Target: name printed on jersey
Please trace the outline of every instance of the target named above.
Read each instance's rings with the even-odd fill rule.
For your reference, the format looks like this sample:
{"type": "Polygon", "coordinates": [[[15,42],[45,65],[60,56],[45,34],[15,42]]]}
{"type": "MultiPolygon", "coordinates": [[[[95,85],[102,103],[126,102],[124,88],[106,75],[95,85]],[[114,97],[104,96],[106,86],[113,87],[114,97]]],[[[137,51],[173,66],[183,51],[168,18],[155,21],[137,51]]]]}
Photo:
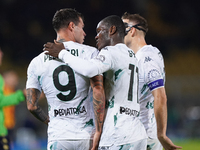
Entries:
{"type": "Polygon", "coordinates": [[[48,59],[48,61],[52,60],[56,60],[61,61],[61,60],[52,56],[48,55],[45,54],[44,57],[44,61],[45,63],[48,59]]]}

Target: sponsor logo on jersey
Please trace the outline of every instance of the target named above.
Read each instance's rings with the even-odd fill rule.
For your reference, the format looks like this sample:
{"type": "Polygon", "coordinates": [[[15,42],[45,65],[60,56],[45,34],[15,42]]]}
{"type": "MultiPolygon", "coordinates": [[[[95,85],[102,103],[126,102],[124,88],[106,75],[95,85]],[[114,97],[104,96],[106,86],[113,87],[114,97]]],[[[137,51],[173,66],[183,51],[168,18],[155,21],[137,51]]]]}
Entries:
{"type": "Polygon", "coordinates": [[[83,114],[81,113],[86,113],[86,111],[85,106],[81,106],[83,107],[75,108],[77,107],[72,108],[71,106],[71,108],[61,109],[54,109],[54,115],[55,117],[60,116],[76,115],[83,114]]]}
{"type": "Polygon", "coordinates": [[[152,57],[151,59],[148,55],[148,57],[145,57],[144,63],[147,62],[152,61],[152,57]]]}
{"type": "Polygon", "coordinates": [[[137,117],[139,116],[139,112],[136,110],[131,109],[126,107],[127,108],[120,106],[120,114],[124,114],[132,116],[137,117]]]}

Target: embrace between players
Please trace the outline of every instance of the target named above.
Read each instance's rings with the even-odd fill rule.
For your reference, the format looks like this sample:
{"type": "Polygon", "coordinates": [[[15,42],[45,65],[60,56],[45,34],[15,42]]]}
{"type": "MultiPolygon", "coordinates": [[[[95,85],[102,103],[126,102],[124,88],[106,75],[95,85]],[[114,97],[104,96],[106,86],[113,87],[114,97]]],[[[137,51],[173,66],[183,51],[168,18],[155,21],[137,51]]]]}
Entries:
{"type": "Polygon", "coordinates": [[[125,13],[122,17],[114,15],[108,16],[99,22],[96,30],[97,34],[95,38],[97,43],[97,48],[83,44],[86,35],[84,31],[84,19],[82,15],[74,9],[66,8],[57,11],[54,16],[52,22],[54,29],[57,33],[57,37],[54,43],[48,42],[44,45],[44,51],[32,60],[28,67],[27,74],[28,79],[26,84],[27,94],[27,108],[36,118],[48,125],[48,140],[47,149],[50,150],[98,150],[162,150],[163,148],[167,150],[180,149],[181,147],[174,145],[170,139],[166,136],[167,120],[167,100],[164,86],[165,84],[165,77],[163,57],[159,50],[151,45],[147,45],[145,41],[145,36],[148,30],[147,22],[141,15],[125,13]],[[44,92],[49,106],[48,115],[44,112],[38,104],[38,100],[41,92],[44,92]]]}

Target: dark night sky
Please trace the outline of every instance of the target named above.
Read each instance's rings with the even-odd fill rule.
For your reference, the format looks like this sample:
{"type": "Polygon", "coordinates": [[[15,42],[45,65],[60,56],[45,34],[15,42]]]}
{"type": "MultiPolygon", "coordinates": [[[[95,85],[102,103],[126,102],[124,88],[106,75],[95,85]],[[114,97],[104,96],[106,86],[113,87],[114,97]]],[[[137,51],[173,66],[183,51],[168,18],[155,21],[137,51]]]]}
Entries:
{"type": "Polygon", "coordinates": [[[17,65],[29,63],[32,58],[42,52],[43,44],[56,38],[56,35],[51,25],[52,18],[56,10],[67,7],[74,8],[85,16],[85,31],[87,35],[84,43],[95,46],[95,42],[94,38],[96,34],[96,25],[100,20],[109,15],[117,15],[121,16],[124,12],[134,13],[138,13],[146,18],[149,24],[149,32],[146,37],[147,43],[157,46],[166,57],[172,46],[173,47],[177,47],[184,50],[187,47],[196,47],[200,48],[199,43],[200,37],[199,32],[200,34],[200,16],[199,18],[200,11],[198,3],[193,0],[188,1],[184,0],[137,0],[82,0],[59,0],[55,1],[51,0],[1,0],[0,5],[0,45],[4,53],[6,58],[8,58],[17,65]]]}

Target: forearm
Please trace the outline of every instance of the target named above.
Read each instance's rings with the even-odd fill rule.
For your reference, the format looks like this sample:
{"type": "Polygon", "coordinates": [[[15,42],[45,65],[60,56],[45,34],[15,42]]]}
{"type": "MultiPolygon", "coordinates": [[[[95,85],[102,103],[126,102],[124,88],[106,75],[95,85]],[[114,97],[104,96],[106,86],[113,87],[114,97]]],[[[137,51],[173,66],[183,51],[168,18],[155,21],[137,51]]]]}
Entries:
{"type": "Polygon", "coordinates": [[[158,138],[162,138],[162,137],[166,136],[167,122],[167,100],[165,92],[165,91],[164,87],[163,89],[157,89],[157,93],[155,94],[154,92],[154,111],[157,124],[157,132],[158,138]]]}
{"type": "Polygon", "coordinates": [[[154,100],[154,110],[157,123],[157,135],[158,137],[162,137],[166,135],[167,121],[167,108],[166,104],[157,104],[160,102],[156,102],[156,104],[154,100]]]}
{"type": "Polygon", "coordinates": [[[48,114],[47,116],[44,111],[39,107],[41,106],[38,106],[38,102],[40,95],[41,94],[39,90],[31,88],[29,89],[27,89],[27,93],[26,98],[27,96],[26,100],[27,98],[27,107],[30,112],[39,120],[45,123],[46,124],[48,124],[49,120],[48,114]]]}
{"type": "Polygon", "coordinates": [[[95,117],[96,131],[98,132],[102,132],[103,125],[105,113],[105,98],[102,96],[100,96],[101,95],[101,91],[99,94],[95,93],[94,92],[93,103],[95,117]],[[96,96],[96,95],[100,95],[98,96],[96,96]]]}
{"type": "Polygon", "coordinates": [[[36,109],[30,110],[29,110],[36,118],[42,122],[43,122],[48,125],[49,119],[49,118],[45,113],[40,107],[41,106],[37,106],[36,109]]]}
{"type": "Polygon", "coordinates": [[[92,61],[85,60],[74,56],[69,53],[68,51],[64,50],[63,50],[59,53],[58,57],[66,63],[76,72],[82,75],[90,78],[102,73],[104,72],[100,72],[99,67],[97,64],[92,61]]]}
{"type": "Polygon", "coordinates": [[[103,76],[99,76],[101,75],[94,77],[93,76],[91,83],[93,84],[91,84],[93,91],[93,105],[95,118],[96,132],[100,132],[101,133],[102,131],[104,119],[105,113],[105,97],[103,85],[103,76]]]}

